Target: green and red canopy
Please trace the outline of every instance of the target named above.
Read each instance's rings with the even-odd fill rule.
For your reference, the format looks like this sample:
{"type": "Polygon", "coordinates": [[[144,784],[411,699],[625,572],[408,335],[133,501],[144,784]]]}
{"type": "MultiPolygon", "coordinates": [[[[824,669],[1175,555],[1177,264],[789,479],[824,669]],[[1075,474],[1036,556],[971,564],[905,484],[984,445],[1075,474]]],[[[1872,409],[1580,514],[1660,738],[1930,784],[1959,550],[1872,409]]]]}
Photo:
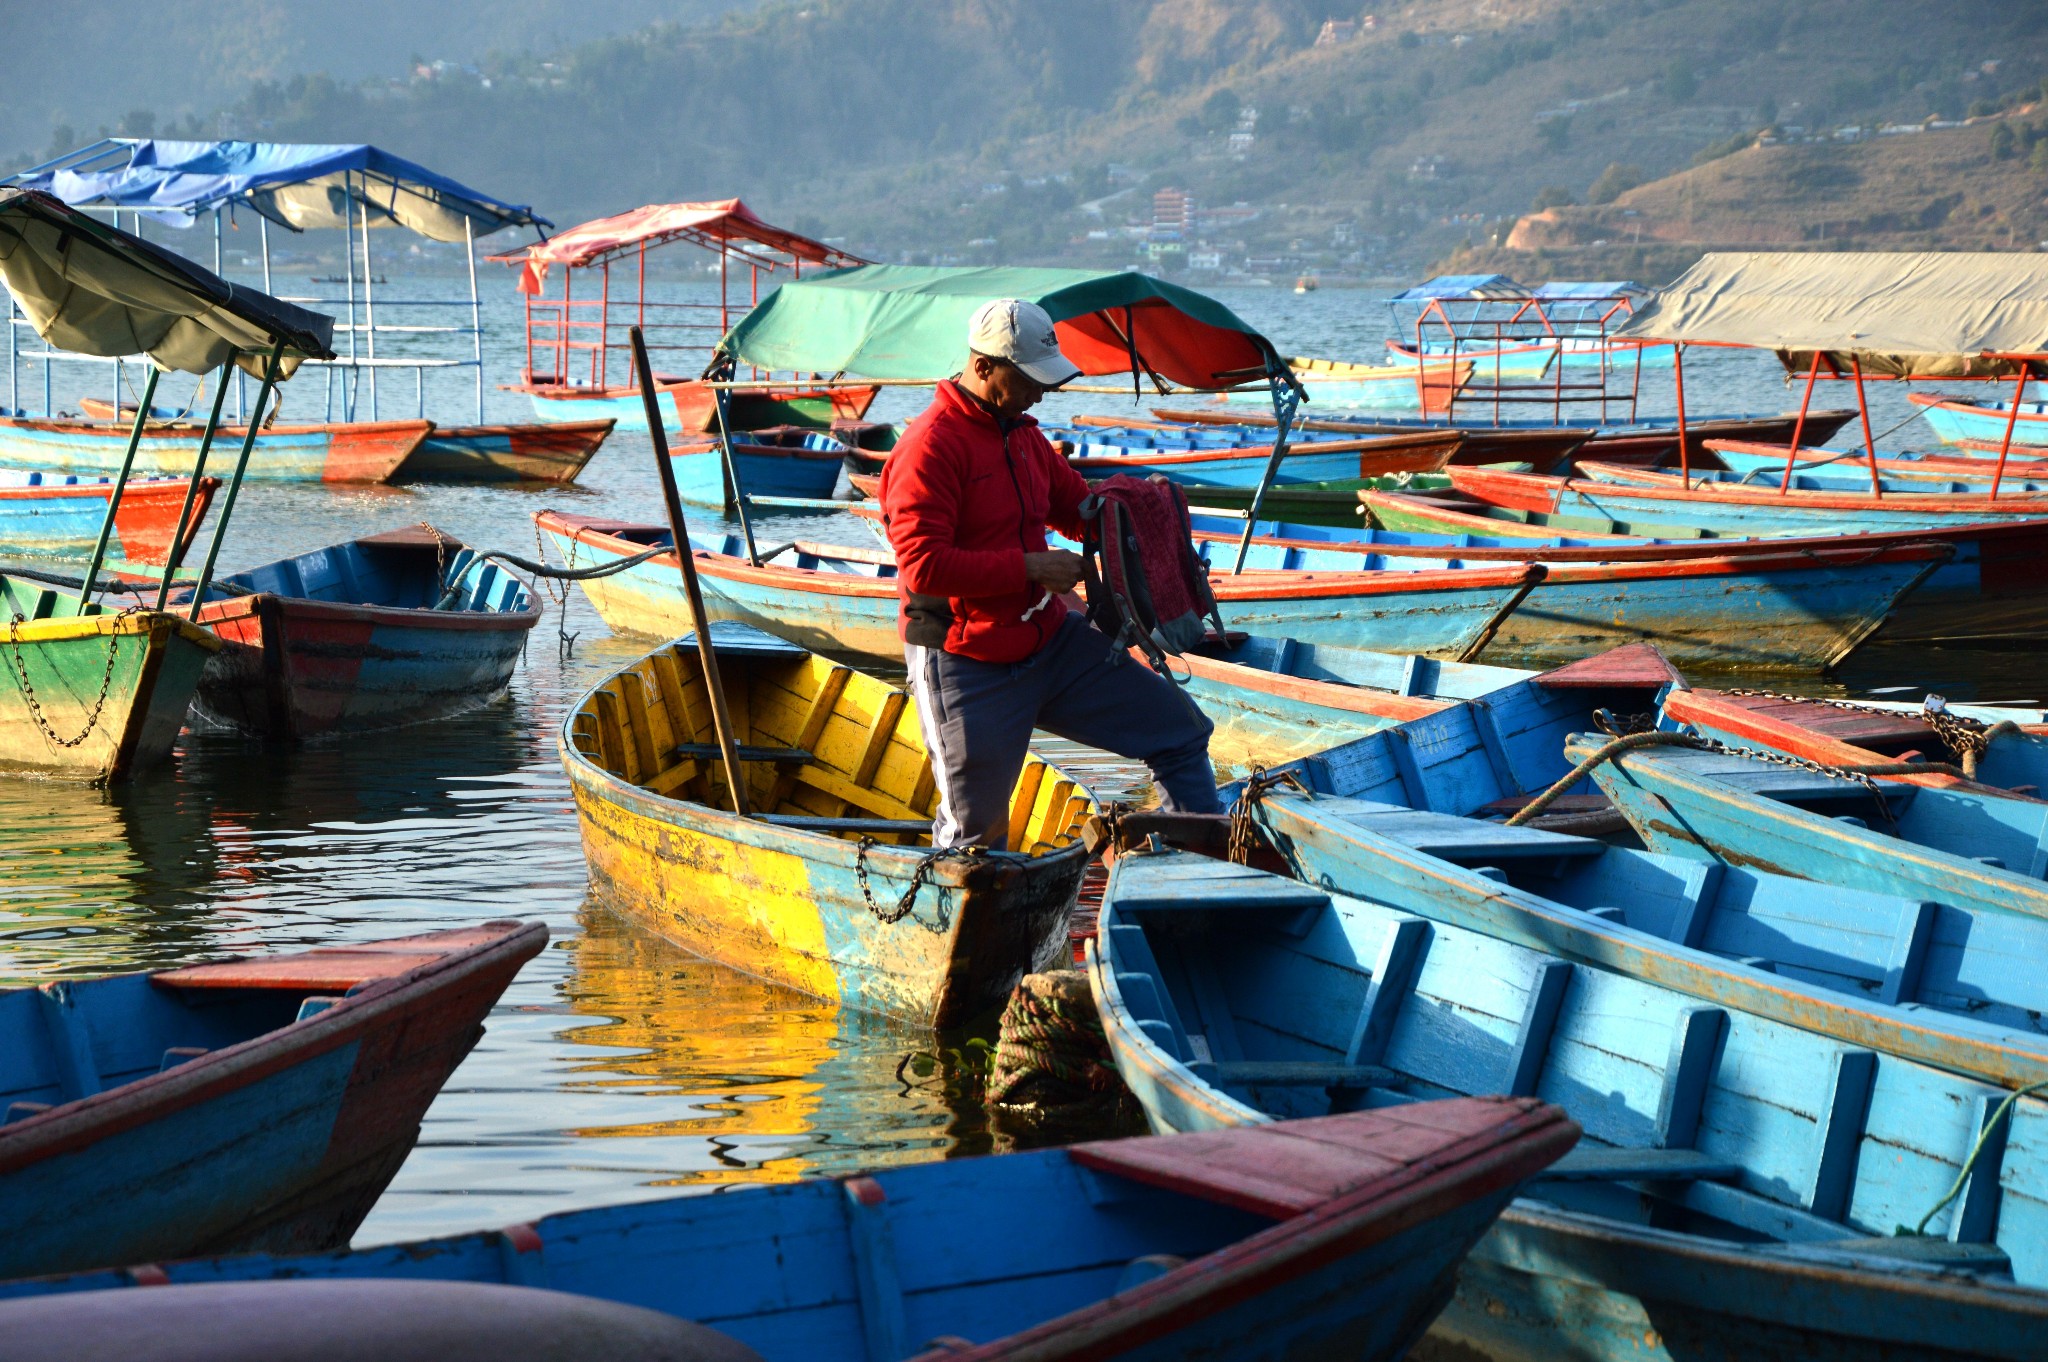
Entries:
{"type": "Polygon", "coordinates": [[[977,308],[992,299],[1021,298],[1038,303],[1054,319],[1062,350],[1087,376],[1147,373],[1188,388],[1220,390],[1288,373],[1273,345],[1217,300],[1145,274],[1045,268],[963,268],[865,265],[788,282],[750,312],[720,341],[720,353],[733,362],[766,370],[936,382],[959,371],[966,358],[967,321],[977,308]]]}

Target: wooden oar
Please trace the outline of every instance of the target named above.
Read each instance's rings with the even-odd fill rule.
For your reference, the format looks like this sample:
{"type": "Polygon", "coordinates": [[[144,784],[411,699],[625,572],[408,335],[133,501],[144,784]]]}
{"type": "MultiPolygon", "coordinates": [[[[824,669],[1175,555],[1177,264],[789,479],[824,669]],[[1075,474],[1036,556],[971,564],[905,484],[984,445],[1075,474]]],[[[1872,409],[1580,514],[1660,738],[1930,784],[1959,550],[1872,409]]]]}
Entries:
{"type": "Polygon", "coordinates": [[[736,813],[744,818],[750,815],[742,771],[695,564],[669,454],[664,420],[641,327],[628,328],[637,381],[642,395],[667,515],[685,586],[687,601],[695,631],[701,669],[710,699],[715,734],[736,813]]]}

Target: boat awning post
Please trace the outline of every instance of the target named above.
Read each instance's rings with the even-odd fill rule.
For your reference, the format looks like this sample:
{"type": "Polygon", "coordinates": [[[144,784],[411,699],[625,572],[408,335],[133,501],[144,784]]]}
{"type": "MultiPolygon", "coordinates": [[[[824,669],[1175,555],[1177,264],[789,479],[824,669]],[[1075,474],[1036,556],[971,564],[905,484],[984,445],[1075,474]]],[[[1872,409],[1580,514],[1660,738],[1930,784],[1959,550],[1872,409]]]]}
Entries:
{"type": "Polygon", "coordinates": [[[1851,363],[1857,396],[1858,408],[1865,439],[1873,497],[1879,500],[1882,496],[1882,488],[1864,381],[1859,358],[1852,356],[1851,363]]]}
{"type": "Polygon", "coordinates": [[[175,574],[182,562],[189,538],[196,537],[197,525],[190,522],[212,443],[216,434],[226,397],[232,366],[231,360],[218,371],[215,397],[195,457],[195,462],[175,529],[154,608],[160,612],[166,609],[175,574]]]}
{"type": "Polygon", "coordinates": [[[732,445],[729,414],[730,389],[716,388],[713,395],[719,448],[727,482],[731,489],[734,514],[740,526],[742,539],[750,566],[759,567],[761,563],[748,514],[748,494],[742,483],[732,445]]]}
{"type": "Polygon", "coordinates": [[[1682,480],[1690,491],[1689,446],[1683,372],[1684,343],[1674,343],[1674,375],[1677,429],[1682,480]]]}
{"type": "Polygon", "coordinates": [[[2022,358],[2017,365],[2017,375],[2013,398],[1990,491],[1991,498],[1995,499],[1999,493],[2002,477],[2006,467],[2031,367],[2031,361],[2022,358]]]}
{"type": "Polygon", "coordinates": [[[210,581],[252,452],[264,412],[279,380],[284,341],[281,337],[274,341],[267,360],[254,412],[245,425],[243,438],[236,465],[227,489],[192,596],[188,617],[196,622],[205,599],[205,592],[210,581]]]}
{"type": "Polygon", "coordinates": [[[1276,423],[1274,443],[1265,468],[1244,513],[1245,522],[1232,569],[1232,576],[1242,572],[1264,496],[1270,491],[1287,451],[1291,426],[1303,394],[1290,369],[1282,361],[1272,360],[1268,372],[1276,423]]]}
{"type": "Polygon", "coordinates": [[[478,425],[484,424],[484,384],[481,342],[481,315],[477,279],[473,222],[465,216],[465,260],[467,265],[472,323],[473,358],[475,365],[475,419],[478,425]]]}
{"type": "Polygon", "coordinates": [[[89,603],[97,574],[102,564],[116,520],[123,492],[130,475],[149,416],[154,394],[162,371],[153,363],[147,365],[147,376],[123,459],[110,491],[107,507],[94,548],[85,571],[80,596],[81,610],[89,603]]]}
{"type": "Polygon", "coordinates": [[[1808,376],[1800,409],[1796,420],[1780,488],[1781,495],[1788,495],[1794,466],[1800,447],[1803,431],[1820,365],[1822,361],[1822,353],[1816,349],[1808,376]]]}
{"type": "Polygon", "coordinates": [[[735,812],[743,818],[750,817],[744,774],[738,758],[736,741],[719,672],[718,661],[669,452],[665,426],[641,327],[629,328],[631,359],[648,421],[650,437],[669,523],[695,633],[700,663],[712,713],[713,724],[735,812]]]}

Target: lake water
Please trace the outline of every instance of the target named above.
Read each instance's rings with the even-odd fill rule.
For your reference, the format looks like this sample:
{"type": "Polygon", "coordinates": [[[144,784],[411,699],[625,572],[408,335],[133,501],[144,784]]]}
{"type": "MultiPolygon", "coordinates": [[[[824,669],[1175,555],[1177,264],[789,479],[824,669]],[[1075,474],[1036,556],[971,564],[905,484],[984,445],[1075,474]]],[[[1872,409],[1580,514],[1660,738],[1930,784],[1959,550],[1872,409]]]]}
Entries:
{"type": "MultiPolygon", "coordinates": [[[[505,995],[481,1044],[430,1111],[421,1143],[359,1235],[361,1244],[527,1220],[550,1212],[744,1180],[785,1179],[987,1149],[992,1138],[978,1109],[899,1073],[904,1058],[931,1043],[923,1034],[853,1014],[695,958],[588,901],[575,817],[553,746],[564,709],[598,677],[645,650],[614,639],[573,589],[564,608],[551,602],[507,699],[461,718],[336,746],[285,752],[218,735],[192,735],[169,770],[111,795],[42,782],[0,781],[0,976],[14,982],[172,965],[217,954],[393,936],[508,914],[547,922],[554,940],[505,995]]],[[[532,513],[547,506],[654,521],[660,513],[646,437],[616,434],[571,489],[247,487],[222,559],[231,569],[425,519],[477,546],[533,554],[532,513]]],[[[1226,302],[1287,352],[1376,359],[1390,326],[1376,294],[1331,288],[1305,296],[1272,288],[1218,290],[1226,302]]],[[[1825,692],[1917,683],[1961,698],[2042,699],[2038,662],[2024,655],[1928,652],[1859,662],[1825,692]]],[[[1777,410],[1798,405],[1767,356],[1724,351],[1686,365],[1691,411],[1777,410]]],[[[519,364],[520,318],[509,275],[485,275],[488,384],[510,381],[519,364]]],[[[395,275],[379,296],[379,323],[448,320],[450,310],[407,312],[392,299],[467,297],[456,280],[395,275]]],[[[760,525],[759,537],[873,542],[864,523],[847,516],[760,525]]],[[[443,374],[428,392],[427,414],[456,424],[473,419],[473,377],[443,374]]],[[[285,418],[318,419],[328,395],[321,378],[308,372],[289,389],[285,418]]],[[[52,375],[58,406],[110,389],[110,371],[52,375]]],[[[1873,423],[1879,432],[1912,419],[1901,389],[1872,386],[1873,423]]],[[[1062,395],[1044,413],[1138,412],[1128,398],[1062,395]]],[[[388,419],[413,413],[412,381],[385,377],[379,412],[388,419]]],[[[529,420],[524,398],[486,387],[486,419],[529,420]]],[[[887,390],[874,415],[897,420],[918,410],[922,394],[887,390]]],[[[9,398],[40,408],[41,369],[23,363],[9,398]]],[[[1671,410],[1668,370],[1645,376],[1645,413],[1671,410]]],[[[158,403],[185,404],[190,380],[166,379],[158,403]]],[[[280,273],[277,293],[318,291],[280,273]]],[[[662,296],[697,297],[700,288],[663,284],[662,296]]]]}

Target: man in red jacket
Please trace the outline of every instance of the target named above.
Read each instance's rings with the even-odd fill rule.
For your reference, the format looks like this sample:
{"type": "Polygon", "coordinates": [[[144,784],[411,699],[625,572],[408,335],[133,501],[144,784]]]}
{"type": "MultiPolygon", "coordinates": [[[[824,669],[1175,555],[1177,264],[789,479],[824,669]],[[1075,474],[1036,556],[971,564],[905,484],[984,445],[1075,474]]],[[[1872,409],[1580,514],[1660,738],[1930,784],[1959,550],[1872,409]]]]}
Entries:
{"type": "Polygon", "coordinates": [[[939,383],[935,400],[908,428],[884,465],[880,501],[899,570],[899,629],[940,798],[933,846],[1005,846],[1010,798],[1034,728],[1148,763],[1168,810],[1214,813],[1219,807],[1207,748],[1213,726],[1179,687],[1115,650],[1064,598],[1083,577],[1080,555],[1047,547],[1048,525],[1078,541],[1088,485],[1053,448],[1026,411],[1080,371],[1060,353],[1049,314],[1029,300],[1001,300],[983,305],[969,322],[969,362],[957,378],[939,383]]]}

